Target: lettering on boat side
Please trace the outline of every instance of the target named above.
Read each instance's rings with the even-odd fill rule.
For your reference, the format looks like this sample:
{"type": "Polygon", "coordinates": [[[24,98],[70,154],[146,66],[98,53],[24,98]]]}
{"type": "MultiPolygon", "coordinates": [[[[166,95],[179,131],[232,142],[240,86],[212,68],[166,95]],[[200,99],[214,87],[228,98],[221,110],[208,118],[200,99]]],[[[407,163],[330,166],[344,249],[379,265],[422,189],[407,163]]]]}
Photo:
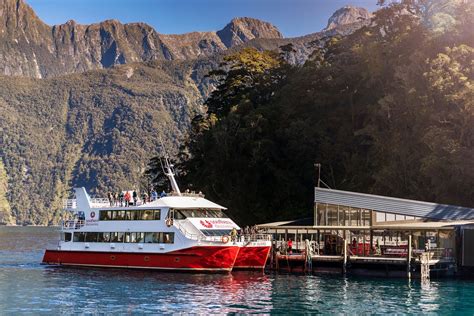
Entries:
{"type": "Polygon", "coordinates": [[[205,227],[207,228],[211,228],[213,227],[212,223],[207,220],[200,220],[200,224],[205,227]]]}

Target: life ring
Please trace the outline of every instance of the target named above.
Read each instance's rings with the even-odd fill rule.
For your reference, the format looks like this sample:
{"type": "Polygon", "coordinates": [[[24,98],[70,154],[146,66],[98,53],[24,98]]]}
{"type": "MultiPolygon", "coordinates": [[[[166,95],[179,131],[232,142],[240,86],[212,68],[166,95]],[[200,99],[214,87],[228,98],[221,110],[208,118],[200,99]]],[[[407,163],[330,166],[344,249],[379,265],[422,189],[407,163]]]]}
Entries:
{"type": "Polygon", "coordinates": [[[228,243],[229,241],[229,236],[225,235],[221,237],[221,239],[223,243],[228,243]]]}
{"type": "Polygon", "coordinates": [[[173,219],[171,218],[167,218],[166,221],[166,225],[169,227],[173,225],[173,219]]]}

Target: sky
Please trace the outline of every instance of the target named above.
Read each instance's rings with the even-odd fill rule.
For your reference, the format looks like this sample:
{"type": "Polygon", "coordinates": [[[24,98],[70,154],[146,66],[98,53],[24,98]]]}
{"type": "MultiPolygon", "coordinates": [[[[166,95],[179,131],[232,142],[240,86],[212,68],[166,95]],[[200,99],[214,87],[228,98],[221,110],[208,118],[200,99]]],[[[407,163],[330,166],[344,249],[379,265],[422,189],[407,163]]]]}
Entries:
{"type": "Polygon", "coordinates": [[[134,22],[144,22],[154,27],[159,33],[168,34],[179,34],[194,31],[210,31],[221,30],[233,17],[252,17],[270,22],[279,28],[285,37],[291,37],[303,35],[319,31],[326,26],[328,18],[338,9],[346,5],[365,7],[370,11],[377,10],[377,0],[25,0],[42,20],[49,25],[62,24],[72,19],[81,24],[89,24],[98,22],[108,19],[117,19],[123,23],[134,22]]]}

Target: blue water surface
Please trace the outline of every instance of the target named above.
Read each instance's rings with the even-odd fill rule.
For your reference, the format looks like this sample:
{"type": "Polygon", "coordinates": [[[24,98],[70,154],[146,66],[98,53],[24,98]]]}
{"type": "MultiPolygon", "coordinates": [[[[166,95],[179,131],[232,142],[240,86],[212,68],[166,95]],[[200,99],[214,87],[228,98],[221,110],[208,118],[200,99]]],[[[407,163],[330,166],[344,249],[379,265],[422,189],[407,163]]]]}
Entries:
{"type": "Polygon", "coordinates": [[[150,271],[59,268],[40,265],[44,247],[55,247],[59,234],[55,228],[25,227],[0,227],[0,315],[30,314],[35,315],[76,314],[137,314],[150,313],[157,314],[192,313],[196,314],[251,313],[300,314],[444,314],[474,315],[474,281],[438,280],[423,284],[419,280],[362,278],[323,275],[315,276],[266,274],[259,272],[234,272],[230,274],[211,274],[167,273],[150,271]]]}

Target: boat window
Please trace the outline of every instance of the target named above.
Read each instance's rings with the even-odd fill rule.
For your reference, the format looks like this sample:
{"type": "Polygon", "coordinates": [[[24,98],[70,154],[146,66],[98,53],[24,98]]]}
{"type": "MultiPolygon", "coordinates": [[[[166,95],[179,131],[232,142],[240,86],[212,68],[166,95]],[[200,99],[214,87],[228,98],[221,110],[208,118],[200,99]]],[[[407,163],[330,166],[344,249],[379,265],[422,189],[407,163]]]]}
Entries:
{"type": "Polygon", "coordinates": [[[152,243],[153,241],[153,233],[149,232],[147,232],[146,234],[145,232],[144,242],[147,243],[152,243]]]}
{"type": "Polygon", "coordinates": [[[83,232],[75,232],[73,236],[73,241],[76,242],[84,242],[85,240],[85,233],[83,232]]]}
{"type": "Polygon", "coordinates": [[[170,212],[173,212],[173,218],[177,220],[181,220],[186,219],[186,217],[180,210],[176,210],[176,209],[174,210],[170,210],[170,212]]]}
{"type": "Polygon", "coordinates": [[[88,242],[97,242],[98,233],[96,232],[87,232],[86,235],[85,241],[88,242]]]}
{"type": "Polygon", "coordinates": [[[99,220],[111,220],[112,218],[112,211],[108,210],[110,211],[104,210],[102,210],[100,211],[99,220]]]}
{"type": "Polygon", "coordinates": [[[110,240],[110,233],[106,232],[100,232],[98,235],[98,242],[109,242],[110,240]]]}
{"type": "MultiPolygon", "coordinates": [[[[69,233],[64,233],[69,235],[69,239],[72,236],[74,242],[97,242],[126,243],[174,243],[174,232],[86,232],[77,232],[73,234],[69,233]]],[[[63,237],[66,239],[68,237],[63,237]]]]}
{"type": "Polygon", "coordinates": [[[137,232],[136,235],[136,242],[139,243],[143,243],[144,241],[144,235],[146,235],[142,232],[137,232]]]}
{"type": "Polygon", "coordinates": [[[110,233],[110,242],[118,242],[118,234],[117,232],[114,232],[110,233]]]}
{"type": "Polygon", "coordinates": [[[135,210],[132,212],[131,210],[132,215],[132,217],[131,215],[132,220],[141,220],[143,211],[141,210],[135,210]]]}
{"type": "Polygon", "coordinates": [[[127,232],[125,235],[125,243],[135,243],[136,241],[136,233],[132,232],[127,232]]]}
{"type": "Polygon", "coordinates": [[[163,243],[174,243],[174,233],[170,232],[172,233],[163,233],[163,243]]]}
{"type": "Polygon", "coordinates": [[[157,233],[153,233],[153,243],[162,243],[163,241],[163,233],[159,233],[159,232],[157,233]]]}
{"type": "Polygon", "coordinates": [[[221,210],[200,209],[182,209],[178,211],[181,212],[183,216],[194,218],[192,217],[203,218],[228,218],[226,214],[221,210]]]}
{"type": "Polygon", "coordinates": [[[161,210],[159,209],[155,210],[151,209],[149,210],[101,210],[100,212],[99,219],[104,221],[111,220],[161,220],[161,210]]]}
{"type": "Polygon", "coordinates": [[[69,233],[67,232],[63,234],[63,241],[68,242],[70,242],[72,239],[72,233],[69,233]]]}
{"type": "Polygon", "coordinates": [[[219,236],[230,235],[231,231],[232,230],[201,230],[202,233],[206,236],[219,236]]]}
{"type": "Polygon", "coordinates": [[[142,218],[140,219],[145,220],[153,220],[154,216],[154,211],[152,210],[144,210],[142,214],[142,218]]]}

